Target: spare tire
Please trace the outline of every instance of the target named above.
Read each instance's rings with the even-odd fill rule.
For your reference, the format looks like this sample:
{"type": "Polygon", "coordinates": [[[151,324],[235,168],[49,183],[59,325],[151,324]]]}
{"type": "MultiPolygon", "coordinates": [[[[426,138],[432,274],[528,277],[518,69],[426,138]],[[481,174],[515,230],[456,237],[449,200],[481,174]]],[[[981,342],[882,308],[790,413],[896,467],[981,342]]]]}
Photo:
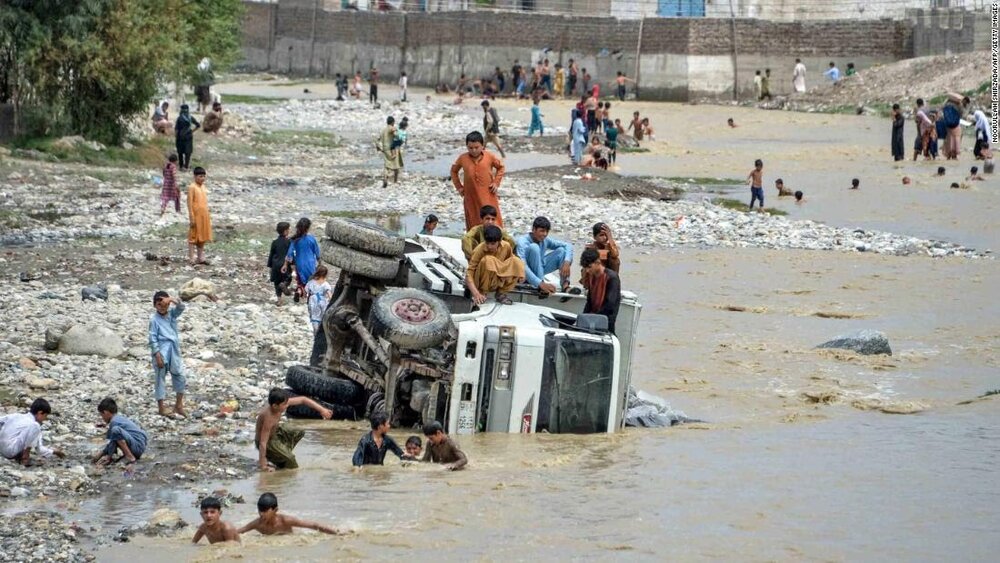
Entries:
{"type": "MultiPolygon", "coordinates": [[[[357,410],[353,406],[330,403],[317,399],[311,398],[321,406],[332,411],[332,420],[357,420],[357,410]]],[[[287,408],[286,413],[290,418],[309,419],[322,419],[321,415],[311,408],[305,405],[295,405],[287,408]]],[[[291,397],[302,396],[292,390],[287,390],[291,397]]]]}
{"type": "Polygon", "coordinates": [[[438,345],[448,336],[452,326],[451,315],[445,303],[434,295],[422,290],[411,288],[392,288],[377,297],[372,304],[371,313],[371,322],[374,335],[382,337],[401,348],[410,349],[423,349],[438,345]]]}
{"type": "Polygon", "coordinates": [[[316,398],[330,403],[348,405],[353,405],[364,401],[366,397],[363,388],[355,382],[321,369],[301,365],[299,366],[292,366],[287,370],[285,380],[287,385],[298,394],[316,398]]]}
{"type": "Polygon", "coordinates": [[[397,258],[371,255],[361,251],[349,248],[338,243],[330,241],[321,241],[321,257],[323,261],[351,273],[378,280],[390,280],[395,278],[399,270],[400,260],[397,258]]]}
{"type": "Polygon", "coordinates": [[[326,234],[329,240],[354,249],[383,256],[397,256],[403,253],[405,245],[405,239],[398,234],[375,225],[358,220],[333,217],[326,224],[326,234]]]}

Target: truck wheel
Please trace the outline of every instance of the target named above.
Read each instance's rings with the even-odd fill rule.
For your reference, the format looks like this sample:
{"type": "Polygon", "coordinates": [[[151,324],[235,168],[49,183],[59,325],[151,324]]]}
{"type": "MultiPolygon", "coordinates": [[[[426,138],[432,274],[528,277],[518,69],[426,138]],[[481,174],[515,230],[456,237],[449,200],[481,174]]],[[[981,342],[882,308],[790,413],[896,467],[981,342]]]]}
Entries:
{"type": "Polygon", "coordinates": [[[366,403],[365,414],[367,418],[371,418],[372,415],[379,412],[384,413],[386,412],[385,405],[385,399],[384,394],[380,392],[376,392],[369,397],[366,403]]]}
{"type": "Polygon", "coordinates": [[[324,370],[305,366],[292,366],[287,370],[285,380],[287,385],[296,393],[336,404],[352,405],[358,403],[364,399],[364,391],[362,387],[353,381],[333,374],[324,370]]]}
{"type": "MultiPolygon", "coordinates": [[[[353,406],[330,403],[317,399],[313,398],[317,403],[333,412],[332,420],[357,420],[357,412],[353,406]]],[[[309,407],[304,405],[295,405],[287,408],[286,413],[290,418],[309,419],[322,419],[321,415],[309,407]]],[[[287,390],[292,397],[298,396],[302,396],[292,390],[287,390]]]]}
{"type": "Polygon", "coordinates": [[[452,326],[450,313],[444,302],[427,292],[412,288],[392,288],[376,298],[372,305],[372,323],[373,333],[404,349],[424,349],[438,345],[448,336],[452,326]]]}
{"type": "Polygon", "coordinates": [[[405,245],[405,239],[397,234],[372,224],[356,220],[332,217],[326,224],[326,234],[329,240],[354,249],[383,256],[397,256],[403,253],[405,245]]]}
{"type": "Polygon", "coordinates": [[[390,280],[395,278],[399,270],[400,259],[391,257],[377,256],[353,249],[331,241],[322,241],[321,246],[322,253],[321,257],[323,261],[351,273],[378,280],[390,280]]]}

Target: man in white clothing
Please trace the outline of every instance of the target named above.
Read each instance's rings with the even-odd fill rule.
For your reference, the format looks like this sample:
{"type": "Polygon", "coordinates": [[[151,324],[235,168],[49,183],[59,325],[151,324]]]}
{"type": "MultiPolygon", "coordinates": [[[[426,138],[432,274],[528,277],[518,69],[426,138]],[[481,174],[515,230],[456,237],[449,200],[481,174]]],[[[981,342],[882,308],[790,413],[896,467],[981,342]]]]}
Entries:
{"type": "Polygon", "coordinates": [[[806,68],[799,58],[797,58],[793,73],[793,87],[796,92],[806,92],[806,87],[805,80],[806,68]]]}
{"type": "Polygon", "coordinates": [[[43,445],[41,423],[45,421],[51,413],[51,408],[48,402],[42,398],[38,398],[32,404],[28,413],[17,413],[0,417],[0,454],[5,458],[13,460],[24,465],[28,465],[31,450],[35,449],[41,457],[48,457],[54,454],[63,458],[63,452],[48,448],[43,445]]]}

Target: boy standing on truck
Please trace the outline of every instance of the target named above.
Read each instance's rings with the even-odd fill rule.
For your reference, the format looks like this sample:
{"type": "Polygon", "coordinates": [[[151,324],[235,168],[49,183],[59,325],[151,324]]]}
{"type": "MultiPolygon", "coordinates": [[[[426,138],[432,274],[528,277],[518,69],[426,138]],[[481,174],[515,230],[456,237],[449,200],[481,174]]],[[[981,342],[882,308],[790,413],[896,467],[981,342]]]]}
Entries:
{"type": "Polygon", "coordinates": [[[460,470],[468,464],[468,459],[458,446],[445,432],[440,422],[434,421],[424,425],[423,431],[428,440],[427,448],[421,461],[446,464],[442,467],[447,470],[460,470]]]}
{"type": "Polygon", "coordinates": [[[519,283],[525,280],[525,269],[524,262],[514,254],[513,248],[508,242],[503,240],[501,229],[493,224],[483,227],[484,241],[475,248],[469,261],[466,278],[466,284],[476,305],[486,302],[486,293],[496,291],[495,298],[498,303],[508,305],[513,303],[507,295],[519,283]]]}
{"type": "Polygon", "coordinates": [[[267,462],[271,462],[279,469],[297,469],[298,465],[293,449],[304,436],[304,431],[300,429],[291,430],[279,424],[282,416],[289,406],[304,404],[320,414],[323,419],[328,420],[332,417],[332,412],[306,397],[290,397],[286,390],[274,387],[268,394],[268,404],[258,412],[255,433],[255,445],[259,451],[258,466],[261,471],[275,471],[267,462]]]}

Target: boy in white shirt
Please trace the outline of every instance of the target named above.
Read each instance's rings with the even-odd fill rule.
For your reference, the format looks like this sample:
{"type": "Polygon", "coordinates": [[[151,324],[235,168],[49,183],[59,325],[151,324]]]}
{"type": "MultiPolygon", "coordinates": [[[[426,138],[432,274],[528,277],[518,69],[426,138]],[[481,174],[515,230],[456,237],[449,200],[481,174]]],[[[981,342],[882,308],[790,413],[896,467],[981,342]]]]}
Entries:
{"type": "Polygon", "coordinates": [[[43,445],[41,423],[45,421],[51,413],[51,408],[48,402],[42,398],[38,398],[32,404],[28,413],[16,413],[0,417],[0,454],[5,458],[13,460],[24,465],[28,465],[30,458],[30,453],[33,447],[42,458],[49,457],[54,454],[60,458],[64,456],[63,452],[48,448],[43,445]]]}
{"type": "Polygon", "coordinates": [[[400,90],[400,98],[402,102],[407,102],[407,89],[408,79],[405,71],[400,73],[399,83],[398,83],[400,90]]]}

